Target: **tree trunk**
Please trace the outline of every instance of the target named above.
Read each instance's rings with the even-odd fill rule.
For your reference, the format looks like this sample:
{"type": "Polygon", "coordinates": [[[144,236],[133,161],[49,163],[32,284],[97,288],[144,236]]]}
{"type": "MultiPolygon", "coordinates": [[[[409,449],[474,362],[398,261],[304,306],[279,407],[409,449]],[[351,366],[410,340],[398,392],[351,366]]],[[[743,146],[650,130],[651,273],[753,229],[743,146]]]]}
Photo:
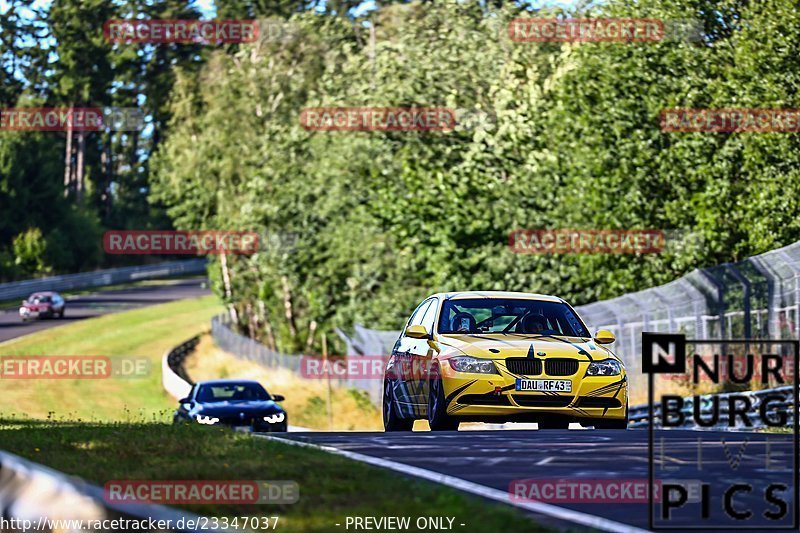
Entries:
{"type": "MultiPolygon", "coordinates": [[[[71,120],[68,124],[66,135],[66,144],[64,160],[64,196],[68,198],[72,179],[72,140],[73,134],[71,124],[71,120]]],[[[70,115],[73,109],[70,106],[70,115]]]]}
{"type": "Polygon", "coordinates": [[[77,151],[75,175],[76,189],[76,201],[79,205],[83,203],[85,186],[84,183],[85,159],[85,151],[86,147],[85,138],[85,133],[80,130],[77,134],[77,151]]]}
{"type": "Polygon", "coordinates": [[[297,331],[295,325],[293,314],[293,308],[290,289],[288,280],[286,276],[282,276],[281,278],[283,289],[285,316],[288,325],[290,336],[294,339],[296,339],[297,331]]]}

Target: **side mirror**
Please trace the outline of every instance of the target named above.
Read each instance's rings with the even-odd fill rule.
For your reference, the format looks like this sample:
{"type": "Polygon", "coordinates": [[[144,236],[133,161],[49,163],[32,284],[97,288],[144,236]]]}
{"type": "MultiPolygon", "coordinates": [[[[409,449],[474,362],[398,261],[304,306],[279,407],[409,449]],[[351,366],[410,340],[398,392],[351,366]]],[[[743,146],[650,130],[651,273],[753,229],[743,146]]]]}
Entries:
{"type": "Polygon", "coordinates": [[[606,330],[598,330],[594,336],[594,340],[599,344],[609,344],[614,343],[616,339],[614,334],[610,331],[606,330]]]}
{"type": "Polygon", "coordinates": [[[272,400],[276,402],[280,402],[285,400],[285,398],[284,396],[279,394],[274,394],[276,395],[272,395],[272,400]]]}
{"type": "Polygon", "coordinates": [[[409,337],[417,339],[425,339],[430,337],[429,333],[425,327],[421,325],[410,325],[406,330],[405,334],[409,337]]]}

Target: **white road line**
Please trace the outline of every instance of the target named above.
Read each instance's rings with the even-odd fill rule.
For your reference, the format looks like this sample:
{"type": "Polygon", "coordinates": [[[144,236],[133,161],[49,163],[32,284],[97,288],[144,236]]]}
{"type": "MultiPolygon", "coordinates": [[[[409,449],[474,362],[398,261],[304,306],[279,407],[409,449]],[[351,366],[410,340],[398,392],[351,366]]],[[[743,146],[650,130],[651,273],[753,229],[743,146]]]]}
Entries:
{"type": "Polygon", "coordinates": [[[334,447],[303,442],[271,435],[256,435],[256,436],[292,445],[317,449],[333,454],[431,481],[469,493],[524,509],[532,512],[586,526],[599,530],[615,533],[647,533],[648,530],[585,513],[580,512],[545,503],[532,501],[513,501],[507,492],[488,487],[452,476],[413,466],[346,450],[342,450],[334,447]]]}

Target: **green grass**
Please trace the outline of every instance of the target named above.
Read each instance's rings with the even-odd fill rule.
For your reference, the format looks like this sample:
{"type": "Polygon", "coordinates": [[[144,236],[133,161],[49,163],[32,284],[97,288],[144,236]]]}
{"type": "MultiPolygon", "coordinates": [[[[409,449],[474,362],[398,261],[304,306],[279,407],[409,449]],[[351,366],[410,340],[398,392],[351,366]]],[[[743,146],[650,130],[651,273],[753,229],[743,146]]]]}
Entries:
{"type": "Polygon", "coordinates": [[[399,475],[395,473],[316,450],[287,445],[221,429],[186,425],[174,426],[163,424],[83,424],[0,420],[0,441],[5,450],[101,485],[110,480],[143,479],[295,480],[299,485],[300,501],[290,505],[187,505],[185,509],[208,516],[279,516],[278,531],[344,531],[345,516],[408,516],[414,521],[421,516],[455,517],[453,530],[466,532],[545,531],[520,511],[497,503],[493,503],[429,482],[399,475]]]}
{"type": "Polygon", "coordinates": [[[0,345],[0,355],[84,355],[107,356],[113,359],[127,356],[146,358],[149,362],[149,372],[144,377],[97,379],[0,379],[0,412],[7,418],[99,421],[168,420],[176,402],[165,393],[161,384],[161,358],[168,349],[209,328],[210,318],[222,309],[215,296],[189,299],[102,316],[34,333],[0,345]]]}

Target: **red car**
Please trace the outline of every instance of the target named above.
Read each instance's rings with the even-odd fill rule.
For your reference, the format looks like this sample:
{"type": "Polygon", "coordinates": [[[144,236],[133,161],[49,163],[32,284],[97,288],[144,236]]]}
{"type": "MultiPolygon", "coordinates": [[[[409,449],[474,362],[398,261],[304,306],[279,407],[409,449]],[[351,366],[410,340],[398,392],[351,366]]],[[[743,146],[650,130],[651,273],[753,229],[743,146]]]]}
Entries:
{"type": "Polygon", "coordinates": [[[65,300],[61,295],[56,292],[49,291],[45,292],[37,292],[30,295],[27,300],[24,300],[19,310],[19,314],[23,321],[33,318],[55,318],[53,317],[63,318],[65,311],[65,300]]]}

